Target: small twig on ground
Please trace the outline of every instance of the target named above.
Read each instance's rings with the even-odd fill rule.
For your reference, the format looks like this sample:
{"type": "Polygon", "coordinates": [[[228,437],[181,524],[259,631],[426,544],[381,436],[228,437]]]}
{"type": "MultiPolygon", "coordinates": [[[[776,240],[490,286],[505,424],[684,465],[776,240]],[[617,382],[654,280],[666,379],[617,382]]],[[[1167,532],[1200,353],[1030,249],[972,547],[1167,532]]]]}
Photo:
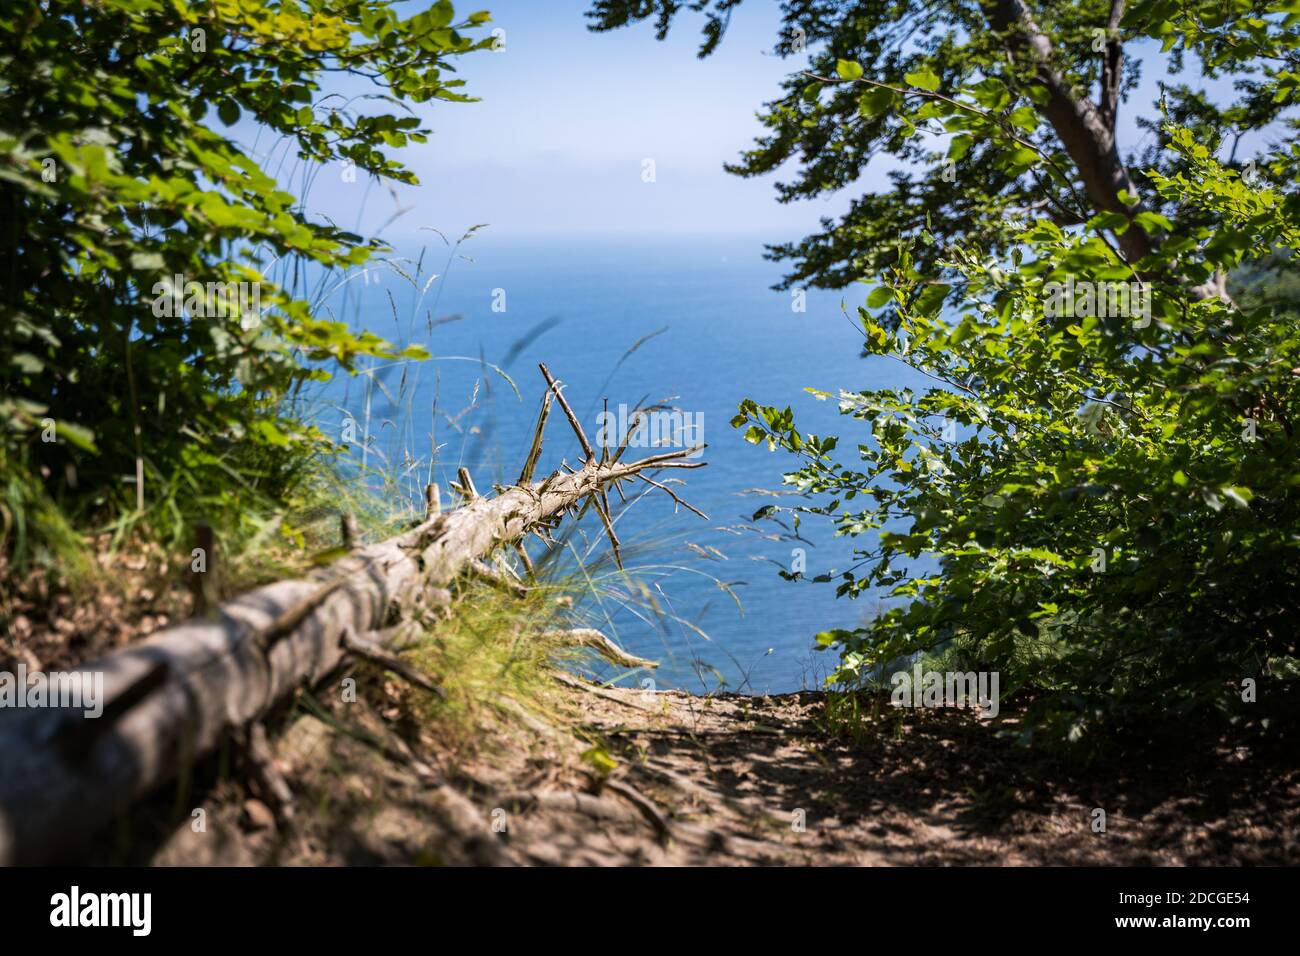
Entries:
{"type": "Polygon", "coordinates": [[[668,820],[651,800],[644,796],[640,791],[628,784],[618,780],[606,779],[599,785],[622,796],[635,806],[646,819],[655,828],[661,844],[666,844],[671,835],[671,828],[668,820]]]}
{"type": "Polygon", "coordinates": [[[602,698],[630,707],[642,710],[654,710],[652,706],[619,694],[607,689],[588,683],[562,671],[554,671],[552,676],[559,682],[602,698]]]}

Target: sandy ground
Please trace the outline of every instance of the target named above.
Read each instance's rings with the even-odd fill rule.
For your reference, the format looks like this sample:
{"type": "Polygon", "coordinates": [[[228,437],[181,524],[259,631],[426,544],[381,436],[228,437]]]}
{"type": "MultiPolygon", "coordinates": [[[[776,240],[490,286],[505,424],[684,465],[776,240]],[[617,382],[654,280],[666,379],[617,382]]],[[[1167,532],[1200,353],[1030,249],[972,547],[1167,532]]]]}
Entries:
{"type": "Polygon", "coordinates": [[[499,721],[469,758],[432,740],[396,708],[292,716],[274,736],[275,765],[293,794],[285,804],[237,771],[194,793],[204,820],[176,813],[177,800],[161,798],[128,825],[129,861],[160,864],[317,865],[856,865],[1293,864],[1299,861],[1300,771],[1270,769],[1285,760],[1244,747],[1204,747],[1185,753],[1132,754],[1122,764],[1080,775],[1057,774],[964,712],[890,711],[850,740],[826,736],[819,693],[756,697],[569,687],[560,713],[544,717],[506,701],[499,721]],[[1105,833],[1092,828],[1097,807],[1106,811],[1105,833]]]}

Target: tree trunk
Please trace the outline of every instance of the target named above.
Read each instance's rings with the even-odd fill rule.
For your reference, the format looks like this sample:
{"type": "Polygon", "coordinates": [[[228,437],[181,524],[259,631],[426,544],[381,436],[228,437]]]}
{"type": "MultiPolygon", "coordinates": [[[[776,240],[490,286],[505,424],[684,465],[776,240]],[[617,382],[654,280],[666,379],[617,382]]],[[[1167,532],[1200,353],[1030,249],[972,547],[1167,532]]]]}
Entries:
{"type": "MultiPolygon", "coordinates": [[[[1093,103],[1084,92],[1073,89],[1067,79],[1052,65],[1053,49],[1022,0],[995,0],[985,6],[992,27],[1006,34],[1009,49],[1033,62],[1037,77],[1048,91],[1048,102],[1038,110],[1049,121],[1074,165],[1095,212],[1117,212],[1131,218],[1141,207],[1127,204],[1120,197],[1121,190],[1136,196],[1138,192],[1119,154],[1115,133],[1123,49],[1114,38],[1108,38],[1106,67],[1103,73],[1102,106],[1093,103]]],[[[1115,237],[1129,263],[1135,263],[1154,249],[1151,241],[1144,229],[1131,227],[1115,237]]],[[[1117,28],[1124,4],[1118,0],[1112,4],[1111,23],[1117,28]]]]}

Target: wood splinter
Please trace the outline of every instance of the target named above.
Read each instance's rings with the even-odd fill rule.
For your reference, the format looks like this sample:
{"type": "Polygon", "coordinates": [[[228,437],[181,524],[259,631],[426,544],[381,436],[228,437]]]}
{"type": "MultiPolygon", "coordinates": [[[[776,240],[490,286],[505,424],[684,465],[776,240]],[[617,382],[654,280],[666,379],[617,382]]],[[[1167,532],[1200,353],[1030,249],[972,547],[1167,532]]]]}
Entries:
{"type": "Polygon", "coordinates": [[[553,395],[549,389],[545,394],[535,429],[532,442],[517,484],[522,487],[527,486],[531,483],[540,455],[543,443],[544,430],[549,416],[553,395]]]}
{"type": "Polygon", "coordinates": [[[535,577],[535,569],[532,561],[522,541],[517,541],[514,545],[516,551],[527,573],[531,577],[535,577]]]}
{"type": "Polygon", "coordinates": [[[671,497],[675,503],[694,513],[700,517],[708,521],[708,516],[704,513],[691,505],[681,498],[666,485],[648,477],[643,474],[639,474],[635,476],[645,482],[663,491],[671,497]]]}
{"type": "Polygon", "coordinates": [[[462,498],[463,503],[467,504],[472,502],[479,497],[477,490],[470,473],[466,467],[462,466],[458,469],[457,475],[458,479],[456,485],[462,498]]]}
{"type": "Polygon", "coordinates": [[[613,520],[607,495],[602,487],[598,492],[591,494],[590,499],[601,519],[603,525],[611,544],[616,564],[620,570],[624,569],[622,558],[621,545],[613,526],[613,520]]]}

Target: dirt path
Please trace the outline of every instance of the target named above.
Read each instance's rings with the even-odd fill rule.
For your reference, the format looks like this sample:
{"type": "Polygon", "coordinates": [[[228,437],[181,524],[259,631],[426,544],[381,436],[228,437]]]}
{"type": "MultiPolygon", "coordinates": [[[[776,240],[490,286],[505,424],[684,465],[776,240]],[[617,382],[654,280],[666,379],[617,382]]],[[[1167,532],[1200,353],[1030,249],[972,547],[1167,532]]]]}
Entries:
{"type": "Polygon", "coordinates": [[[206,793],[204,832],[182,823],[160,838],[148,859],[159,864],[824,865],[1226,864],[1297,863],[1300,773],[1269,769],[1269,758],[1242,748],[1220,748],[1154,760],[1138,754],[1123,767],[1085,777],[1053,776],[967,714],[890,711],[850,740],[825,735],[822,695],[810,693],[761,698],[567,687],[561,712],[544,718],[509,702],[470,760],[423,736],[395,711],[295,717],[275,741],[276,761],[295,793],[288,823],[229,780],[206,793]],[[1092,832],[1093,808],[1107,811],[1106,833],[1092,832]]]}

